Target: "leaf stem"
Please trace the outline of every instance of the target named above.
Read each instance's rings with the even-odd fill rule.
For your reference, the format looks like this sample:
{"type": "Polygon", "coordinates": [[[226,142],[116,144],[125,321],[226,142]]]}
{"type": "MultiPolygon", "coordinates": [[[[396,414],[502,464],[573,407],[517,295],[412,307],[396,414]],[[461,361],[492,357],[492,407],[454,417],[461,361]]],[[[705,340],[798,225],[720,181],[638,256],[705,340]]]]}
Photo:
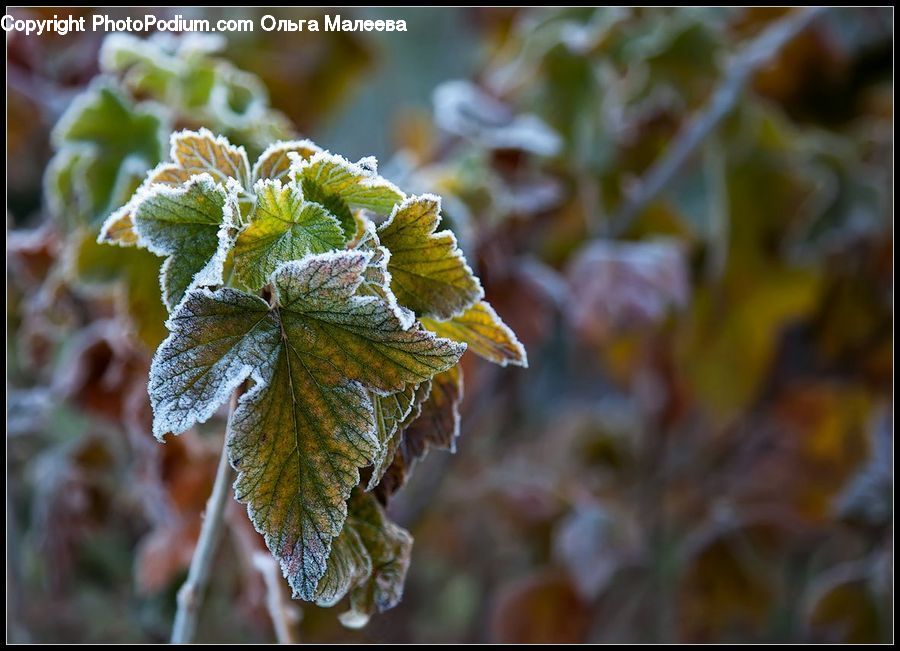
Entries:
{"type": "Polygon", "coordinates": [[[212,492],[208,501],[202,526],[186,580],[178,592],[177,601],[177,610],[171,638],[172,644],[180,644],[192,642],[196,632],[199,613],[209,579],[212,562],[221,536],[224,510],[229,495],[232,472],[227,453],[227,444],[240,387],[232,394],[222,452],[218,466],[212,492]]]}

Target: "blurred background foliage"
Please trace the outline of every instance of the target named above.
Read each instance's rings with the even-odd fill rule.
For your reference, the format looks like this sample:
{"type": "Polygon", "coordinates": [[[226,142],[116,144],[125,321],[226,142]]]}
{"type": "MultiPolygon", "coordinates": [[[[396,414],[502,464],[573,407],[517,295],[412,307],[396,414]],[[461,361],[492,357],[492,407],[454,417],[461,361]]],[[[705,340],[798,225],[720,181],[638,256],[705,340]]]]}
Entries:
{"type": "MultiPolygon", "coordinates": [[[[659,194],[624,210],[640,196],[640,181],[709,100],[755,37],[791,16],[783,9],[582,9],[344,9],[343,16],[405,18],[408,33],[255,33],[229,35],[220,52],[174,40],[155,41],[153,57],[104,68],[118,95],[103,101],[96,83],[101,34],[8,38],[7,202],[7,538],[8,640],[43,642],[163,641],[168,637],[176,590],[186,571],[215,468],[221,422],[158,445],[150,435],[146,380],[150,352],[163,335],[156,258],[143,251],[94,244],[98,226],[166,150],[155,150],[152,131],[204,125],[255,150],[271,138],[300,134],[349,157],[377,155],[382,173],[406,189],[443,194],[447,218],[484,283],[488,299],[527,345],[531,369],[498,369],[466,355],[462,434],[456,454],[426,457],[390,511],[416,538],[404,602],[360,631],[342,630],[333,613],[304,604],[295,624],[303,641],[454,642],[882,642],[892,640],[893,124],[893,13],[891,9],[827,9],[753,75],[735,105],[688,156],[659,194]],[[61,116],[88,87],[97,103],[97,132],[50,131],[61,116]],[[139,140],[107,139],[110,122],[139,140]]],[[[271,641],[264,573],[252,560],[260,542],[236,504],[201,621],[200,641],[271,641]]],[[[315,17],[314,10],[164,9],[158,15],[315,17]]]]}

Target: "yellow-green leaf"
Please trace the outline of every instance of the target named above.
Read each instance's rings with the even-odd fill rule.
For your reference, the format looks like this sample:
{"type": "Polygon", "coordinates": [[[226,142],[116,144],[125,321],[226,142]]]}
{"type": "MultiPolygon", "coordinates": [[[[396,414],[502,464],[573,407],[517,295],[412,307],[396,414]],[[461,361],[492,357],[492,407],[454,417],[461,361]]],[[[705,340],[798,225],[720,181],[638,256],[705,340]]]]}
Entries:
{"type": "Polygon", "coordinates": [[[296,163],[293,168],[294,177],[301,185],[304,195],[308,200],[320,203],[336,216],[341,223],[347,239],[352,238],[357,230],[350,208],[364,208],[379,214],[389,214],[396,204],[405,198],[404,193],[392,183],[378,175],[374,159],[366,159],[354,164],[339,156],[320,151],[307,160],[292,155],[296,163]]]}
{"type": "Polygon", "coordinates": [[[235,244],[235,268],[239,278],[249,289],[256,290],[264,285],[268,277],[283,262],[299,259],[308,253],[322,253],[343,247],[345,241],[341,227],[337,220],[319,204],[305,201],[300,191],[294,184],[282,185],[280,180],[265,180],[257,183],[254,189],[256,201],[249,226],[240,233],[235,244]]]}
{"type": "Polygon", "coordinates": [[[363,295],[377,296],[387,301],[394,313],[405,327],[409,327],[415,320],[415,314],[410,310],[399,305],[396,298],[391,289],[391,275],[387,268],[392,253],[380,243],[374,223],[363,217],[362,233],[353,248],[371,253],[371,257],[365,271],[363,280],[358,291],[363,295]]]}
{"type": "Polygon", "coordinates": [[[292,165],[298,156],[300,160],[306,160],[322,150],[310,140],[276,142],[268,147],[260,156],[253,167],[253,180],[270,179],[287,180],[292,165]]]}
{"type": "Polygon", "coordinates": [[[420,415],[422,404],[430,394],[431,382],[427,381],[417,386],[409,385],[403,390],[383,397],[373,393],[371,397],[373,405],[376,425],[376,433],[379,443],[379,449],[374,460],[372,472],[368,484],[367,490],[372,490],[381,480],[391,463],[401,442],[403,429],[420,415]]]}
{"type": "Polygon", "coordinates": [[[411,197],[398,206],[387,221],[378,228],[381,244],[390,250],[391,255],[388,267],[391,274],[391,287],[399,303],[421,316],[429,316],[440,319],[448,319],[463,312],[483,297],[482,287],[466,261],[453,233],[448,230],[435,233],[440,221],[440,197],[428,194],[411,197]]]}
{"type": "Polygon", "coordinates": [[[405,422],[402,433],[389,467],[384,473],[374,492],[382,502],[386,503],[391,496],[405,484],[416,462],[424,457],[430,447],[455,452],[455,442],[459,435],[460,423],[459,406],[463,397],[463,380],[461,368],[457,365],[432,378],[426,400],[422,403],[419,415],[405,422]]]}
{"type": "Polygon", "coordinates": [[[182,170],[192,176],[205,173],[220,183],[227,184],[229,179],[234,179],[246,190],[250,188],[250,168],[245,149],[231,144],[226,138],[215,135],[207,129],[202,128],[198,131],[185,130],[173,134],[171,138],[170,159],[182,170]]]}
{"type": "Polygon", "coordinates": [[[467,343],[471,351],[489,361],[505,367],[509,364],[528,367],[526,351],[513,332],[502,320],[488,302],[480,301],[460,315],[451,318],[445,322],[422,317],[422,322],[425,327],[441,336],[467,343]]]}
{"type": "Polygon", "coordinates": [[[373,496],[356,489],[348,504],[348,517],[343,530],[335,542],[328,570],[320,583],[318,601],[319,605],[332,606],[348,593],[350,609],[340,616],[340,621],[349,628],[359,628],[365,625],[371,615],[394,607],[401,599],[413,541],[409,533],[389,520],[373,496]]]}
{"type": "Polygon", "coordinates": [[[159,280],[161,260],[144,249],[105,246],[98,243],[94,232],[75,232],[70,239],[66,256],[69,262],[69,271],[80,284],[93,288],[115,290],[119,307],[133,331],[144,345],[152,350],[162,342],[167,333],[165,326],[167,311],[162,301],[159,280]]]}
{"type": "Polygon", "coordinates": [[[105,82],[95,84],[70,105],[54,128],[51,139],[58,151],[48,166],[45,178],[45,190],[51,212],[71,226],[86,226],[94,228],[116,208],[128,199],[148,169],[159,161],[163,153],[165,119],[158,107],[147,104],[135,104],[105,82]]]}
{"type": "Polygon", "coordinates": [[[134,229],[134,211],[143,199],[148,189],[158,184],[177,186],[191,179],[191,174],[175,164],[169,163],[160,163],[157,167],[150,171],[144,181],[128,202],[109,216],[102,225],[97,242],[127,247],[139,245],[139,239],[134,229]]]}

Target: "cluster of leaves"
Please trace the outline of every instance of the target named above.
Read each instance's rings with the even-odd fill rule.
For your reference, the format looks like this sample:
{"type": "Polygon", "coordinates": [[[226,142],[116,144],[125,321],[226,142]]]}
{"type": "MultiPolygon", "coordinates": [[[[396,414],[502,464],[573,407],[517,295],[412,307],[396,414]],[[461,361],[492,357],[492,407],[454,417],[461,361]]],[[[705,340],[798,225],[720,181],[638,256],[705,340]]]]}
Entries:
{"type": "Polygon", "coordinates": [[[154,355],[149,386],[156,436],[182,432],[209,419],[237,388],[250,381],[231,417],[227,445],[230,462],[240,471],[234,488],[298,597],[331,606],[350,592],[349,624],[363,624],[371,613],[393,607],[400,597],[411,545],[409,534],[387,521],[373,495],[385,501],[405,480],[413,462],[431,445],[453,449],[463,379],[456,365],[467,346],[495,362],[526,365],[525,351],[483,297],[483,291],[449,231],[438,231],[441,201],[433,195],[409,196],[377,174],[374,158],[353,164],[306,141],[277,142],[265,150],[251,167],[244,149],[204,129],[172,134],[170,160],[154,168],[132,198],[104,222],[99,241],[144,248],[165,259],[159,272],[171,333],[154,355]],[[373,465],[366,489],[346,504],[360,478],[359,469],[373,465]],[[449,421],[448,430],[429,428],[431,418],[449,421]],[[377,228],[372,217],[388,217],[377,228]]]}

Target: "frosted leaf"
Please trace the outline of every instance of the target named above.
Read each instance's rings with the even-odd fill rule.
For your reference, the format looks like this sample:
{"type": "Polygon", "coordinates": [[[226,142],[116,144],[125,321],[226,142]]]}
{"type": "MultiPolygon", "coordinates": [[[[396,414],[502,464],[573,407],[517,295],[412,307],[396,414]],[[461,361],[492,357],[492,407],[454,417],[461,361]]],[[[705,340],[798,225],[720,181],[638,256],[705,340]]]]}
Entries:
{"type": "Polygon", "coordinates": [[[231,144],[226,138],[215,135],[207,129],[202,128],[198,131],[185,130],[173,134],[171,138],[170,158],[180,168],[191,176],[206,173],[219,182],[226,185],[229,178],[238,182],[245,191],[251,187],[250,178],[250,168],[245,149],[231,144]]]}
{"type": "Polygon", "coordinates": [[[299,160],[307,160],[322,150],[310,140],[277,142],[271,145],[261,154],[253,167],[252,173],[254,180],[267,179],[274,179],[287,180],[292,165],[295,158],[299,157],[299,160]]]}
{"type": "Polygon", "coordinates": [[[351,163],[342,157],[326,152],[320,152],[305,160],[297,154],[290,154],[293,161],[293,175],[300,184],[307,200],[319,202],[338,218],[348,239],[352,238],[356,230],[356,226],[350,208],[364,208],[379,214],[387,214],[406,196],[395,185],[375,173],[370,160],[364,159],[364,165],[351,163]]]}
{"type": "Polygon", "coordinates": [[[320,583],[318,605],[331,606],[349,593],[350,609],[340,616],[340,621],[349,628],[359,628],[365,625],[371,615],[394,607],[401,599],[412,548],[412,538],[407,531],[388,520],[379,504],[372,496],[357,490],[349,501],[347,522],[335,543],[327,572],[320,583]]]}
{"type": "Polygon", "coordinates": [[[425,318],[421,320],[425,327],[441,336],[467,343],[471,351],[489,361],[505,367],[509,364],[528,367],[526,351],[513,332],[500,318],[488,302],[480,301],[460,315],[445,321],[439,321],[425,318]]]}
{"type": "Polygon", "coordinates": [[[411,309],[419,315],[447,319],[463,312],[482,298],[484,293],[479,281],[467,263],[453,233],[448,230],[435,233],[440,221],[440,197],[426,194],[411,197],[395,208],[389,219],[377,229],[381,242],[391,253],[387,267],[391,274],[391,287],[400,304],[411,309]]]}
{"type": "Polygon", "coordinates": [[[343,247],[345,242],[342,229],[338,221],[319,204],[305,201],[300,191],[294,184],[282,185],[280,180],[265,180],[257,183],[254,189],[256,200],[250,223],[238,236],[234,250],[236,271],[240,280],[250,289],[256,290],[264,285],[268,277],[283,262],[299,259],[308,253],[322,253],[343,247]]]}
{"type": "Polygon", "coordinates": [[[149,189],[159,184],[177,186],[190,179],[192,175],[173,163],[161,163],[148,173],[145,180],[126,204],[111,214],[102,225],[98,238],[98,242],[120,246],[133,246],[138,245],[139,239],[134,229],[133,213],[145,196],[149,189]]]}
{"type": "Polygon", "coordinates": [[[373,468],[367,490],[371,490],[378,484],[391,463],[402,439],[403,429],[420,415],[422,402],[429,396],[431,385],[429,380],[417,386],[409,385],[403,390],[383,397],[373,393],[371,397],[373,405],[376,427],[376,433],[380,446],[373,463],[373,468]]]}
{"type": "Polygon", "coordinates": [[[355,528],[348,519],[338,537],[334,540],[326,571],[318,583],[316,590],[316,605],[323,607],[331,607],[338,603],[352,588],[368,579],[372,572],[372,561],[355,528]]]}
{"type": "Polygon", "coordinates": [[[176,188],[163,185],[153,186],[142,195],[134,213],[134,227],[140,244],[156,254],[167,258],[162,267],[160,279],[165,304],[172,310],[192,287],[222,284],[225,259],[232,244],[238,211],[236,193],[225,189],[205,173],[176,188]]]}
{"type": "Polygon", "coordinates": [[[378,296],[387,301],[393,312],[402,323],[404,328],[410,327],[415,321],[415,315],[410,309],[400,306],[391,288],[391,273],[387,270],[391,255],[389,250],[381,245],[374,223],[365,218],[362,234],[354,246],[356,250],[371,252],[371,257],[364,273],[364,277],[358,292],[363,295],[378,296]]]}
{"type": "Polygon", "coordinates": [[[346,501],[359,479],[359,468],[371,463],[378,449],[370,390],[383,396],[423,382],[454,365],[466,347],[434,336],[419,326],[405,330],[383,299],[355,295],[370,255],[343,251],[308,256],[301,261],[284,263],[270,278],[274,291],[272,307],[258,298],[233,289],[191,291],[169,321],[172,333],[157,352],[152,365],[150,387],[156,435],[179,432],[210,417],[236,387],[249,377],[254,383],[233,412],[228,454],[239,475],[234,485],[237,499],[248,504],[248,511],[299,598],[314,600],[320,578],[324,575],[333,540],[342,530],[346,514],[346,501]]]}

